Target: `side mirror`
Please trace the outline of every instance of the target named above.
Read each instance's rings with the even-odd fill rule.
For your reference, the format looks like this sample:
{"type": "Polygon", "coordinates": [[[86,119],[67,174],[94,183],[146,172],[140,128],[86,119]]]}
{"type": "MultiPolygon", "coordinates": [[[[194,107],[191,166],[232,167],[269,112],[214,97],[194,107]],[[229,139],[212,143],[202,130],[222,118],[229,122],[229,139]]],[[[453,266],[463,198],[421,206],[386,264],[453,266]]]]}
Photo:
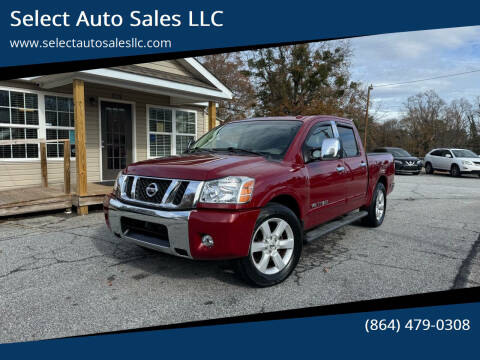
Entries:
{"type": "Polygon", "coordinates": [[[321,149],[316,149],[312,150],[312,159],[316,160],[320,159],[322,160],[335,159],[340,157],[339,153],[341,148],[339,139],[334,138],[328,138],[323,140],[321,149]]]}
{"type": "Polygon", "coordinates": [[[452,158],[452,155],[450,154],[446,154],[445,157],[450,158],[452,158]]]}

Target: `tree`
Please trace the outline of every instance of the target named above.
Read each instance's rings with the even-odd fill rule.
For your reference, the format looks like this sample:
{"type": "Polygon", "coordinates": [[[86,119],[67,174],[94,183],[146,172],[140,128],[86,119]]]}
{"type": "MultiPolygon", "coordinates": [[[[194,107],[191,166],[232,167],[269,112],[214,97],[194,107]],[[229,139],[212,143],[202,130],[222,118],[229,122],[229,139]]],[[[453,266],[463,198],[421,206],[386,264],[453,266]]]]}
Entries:
{"type": "Polygon", "coordinates": [[[434,147],[442,146],[442,142],[440,136],[445,129],[444,122],[446,108],[445,103],[432,89],[431,90],[409,97],[404,105],[405,116],[401,121],[402,125],[406,131],[411,141],[410,150],[416,154],[424,154],[434,147]]]}
{"type": "Polygon", "coordinates": [[[257,50],[249,54],[248,65],[249,72],[255,87],[258,100],[256,108],[256,114],[261,116],[294,115],[299,114],[306,115],[319,113],[332,114],[343,112],[357,100],[357,96],[351,96],[360,87],[355,83],[349,81],[350,75],[348,71],[351,52],[347,42],[325,42],[314,45],[304,44],[257,50]]]}
{"type": "Polygon", "coordinates": [[[219,120],[226,121],[237,119],[247,118],[252,115],[255,103],[255,92],[248,75],[244,71],[245,66],[240,53],[228,53],[226,54],[218,54],[206,56],[201,59],[202,64],[211,72],[226,86],[233,92],[233,99],[230,101],[219,101],[218,108],[217,116],[219,120]]]}
{"type": "Polygon", "coordinates": [[[480,97],[473,106],[467,99],[455,99],[448,104],[432,90],[409,97],[404,105],[404,116],[399,120],[390,120],[381,124],[377,123],[375,127],[375,137],[374,142],[383,146],[396,146],[404,148],[414,154],[422,156],[433,148],[444,147],[457,147],[461,148],[468,147],[475,151],[480,151],[480,138],[478,133],[480,116],[480,97]]]}

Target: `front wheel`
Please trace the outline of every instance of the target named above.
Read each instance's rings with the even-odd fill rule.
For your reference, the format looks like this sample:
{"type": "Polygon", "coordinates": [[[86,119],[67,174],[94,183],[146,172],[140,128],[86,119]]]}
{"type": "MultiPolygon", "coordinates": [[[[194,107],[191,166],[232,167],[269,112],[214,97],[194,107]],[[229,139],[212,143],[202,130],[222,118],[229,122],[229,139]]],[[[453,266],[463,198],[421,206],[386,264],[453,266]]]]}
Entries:
{"type": "Polygon", "coordinates": [[[383,222],[385,216],[386,208],[386,189],[382,183],[378,183],[374,191],[370,205],[363,209],[368,211],[368,215],[362,219],[363,224],[372,227],[376,227],[380,226],[383,222]]]}
{"type": "Polygon", "coordinates": [[[452,177],[460,177],[461,175],[460,170],[458,166],[459,165],[453,164],[451,168],[450,173],[452,177]]]}
{"type": "Polygon", "coordinates": [[[249,254],[247,257],[237,260],[237,269],[239,273],[245,280],[254,285],[262,287],[271,286],[281,282],[287,278],[296,266],[301,255],[303,242],[302,229],[300,222],[296,215],[288,208],[280,204],[272,203],[266,206],[260,213],[256,223],[251,242],[249,254]]]}

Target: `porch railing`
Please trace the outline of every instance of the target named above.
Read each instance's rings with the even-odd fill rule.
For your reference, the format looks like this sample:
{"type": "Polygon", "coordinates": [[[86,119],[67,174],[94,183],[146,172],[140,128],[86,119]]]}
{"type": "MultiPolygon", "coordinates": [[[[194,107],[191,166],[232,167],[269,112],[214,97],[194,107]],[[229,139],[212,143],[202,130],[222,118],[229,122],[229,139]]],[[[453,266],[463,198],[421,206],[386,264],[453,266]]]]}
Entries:
{"type": "Polygon", "coordinates": [[[0,146],[5,145],[40,144],[40,153],[41,175],[41,182],[42,188],[48,188],[48,177],[47,158],[47,154],[46,143],[57,143],[64,142],[64,157],[63,161],[64,165],[64,191],[67,195],[71,193],[70,162],[70,139],[55,139],[51,140],[41,139],[17,139],[15,140],[0,140],[0,146]]]}

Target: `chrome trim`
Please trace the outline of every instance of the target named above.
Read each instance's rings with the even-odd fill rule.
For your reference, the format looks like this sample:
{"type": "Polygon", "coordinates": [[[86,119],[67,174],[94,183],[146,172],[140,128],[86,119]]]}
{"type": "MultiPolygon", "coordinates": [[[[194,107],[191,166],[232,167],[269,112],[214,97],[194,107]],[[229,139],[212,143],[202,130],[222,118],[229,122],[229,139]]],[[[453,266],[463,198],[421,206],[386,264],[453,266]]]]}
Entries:
{"type": "Polygon", "coordinates": [[[181,184],[181,182],[177,180],[172,180],[165,193],[162,199],[161,203],[166,203],[168,198],[170,197],[174,190],[176,191],[181,184]]]}
{"type": "Polygon", "coordinates": [[[346,169],[342,166],[339,166],[336,168],[337,172],[342,172],[346,169]]]}
{"type": "Polygon", "coordinates": [[[122,175],[116,179],[117,183],[117,184],[119,191],[122,196],[125,194],[125,189],[127,176],[126,175],[122,175]]]}
{"type": "Polygon", "coordinates": [[[130,197],[131,199],[135,199],[136,197],[136,188],[138,177],[134,177],[133,179],[132,186],[130,194],[130,197]]]}
{"type": "Polygon", "coordinates": [[[360,163],[360,167],[366,167],[367,165],[367,163],[363,161],[360,163]]]}
{"type": "Polygon", "coordinates": [[[337,127],[337,125],[335,121],[331,120],[330,123],[331,124],[334,136],[334,138],[338,138],[338,139],[340,138],[339,133],[337,127]]]}
{"type": "Polygon", "coordinates": [[[108,215],[111,231],[122,238],[141,246],[150,248],[162,252],[177,256],[191,258],[189,243],[188,226],[188,219],[192,210],[182,211],[165,211],[138,207],[124,203],[115,198],[111,198],[108,204],[108,215]],[[167,247],[150,243],[134,237],[129,236],[129,230],[122,231],[121,221],[121,217],[161,224],[167,227],[170,247],[167,247]],[[185,250],[189,256],[181,255],[176,252],[175,248],[185,250]]]}
{"type": "Polygon", "coordinates": [[[125,201],[150,207],[173,210],[190,209],[195,208],[203,188],[204,181],[200,181],[184,179],[178,179],[162,178],[137,175],[127,175],[124,180],[123,187],[120,198],[125,201]],[[150,202],[139,200],[136,197],[135,190],[136,192],[137,180],[140,178],[158,180],[171,181],[160,203],[150,202]],[[185,191],[181,201],[178,205],[173,204],[175,194],[182,182],[187,182],[189,183],[185,191]],[[133,181],[130,196],[127,196],[125,189],[127,177],[133,177],[133,181]]]}

